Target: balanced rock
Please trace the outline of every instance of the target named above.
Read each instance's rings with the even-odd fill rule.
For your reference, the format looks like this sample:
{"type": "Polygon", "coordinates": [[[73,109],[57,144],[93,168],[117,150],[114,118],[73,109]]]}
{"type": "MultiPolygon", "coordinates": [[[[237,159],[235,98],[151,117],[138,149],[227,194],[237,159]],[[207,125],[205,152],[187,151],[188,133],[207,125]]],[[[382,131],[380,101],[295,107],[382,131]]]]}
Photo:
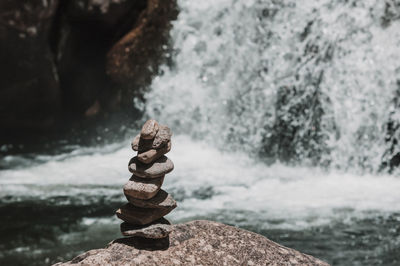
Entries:
{"type": "Polygon", "coordinates": [[[121,231],[124,236],[132,236],[148,238],[153,239],[157,239],[164,238],[168,236],[172,230],[173,227],[171,226],[169,221],[164,218],[155,221],[150,224],[138,226],[133,225],[129,223],[123,222],[120,226],[121,231]]]}
{"type": "Polygon", "coordinates": [[[143,152],[147,151],[151,149],[155,149],[157,150],[162,148],[166,146],[171,139],[172,133],[170,129],[166,126],[162,125],[160,125],[159,124],[157,133],[156,133],[154,138],[149,138],[150,135],[146,133],[148,138],[143,138],[142,133],[137,135],[133,140],[131,145],[133,150],[136,151],[143,152]]]}
{"type": "Polygon", "coordinates": [[[128,166],[129,171],[133,173],[132,177],[124,186],[123,190],[125,195],[129,202],[116,211],[117,217],[125,221],[121,226],[121,231],[124,236],[131,236],[140,237],[151,240],[157,239],[162,242],[167,241],[167,236],[170,234],[172,226],[164,222],[161,218],[173,210],[177,205],[175,200],[168,193],[161,189],[165,175],[173,170],[174,164],[164,154],[168,153],[171,149],[171,130],[166,126],[159,125],[156,120],[148,120],[143,126],[141,132],[134,139],[131,144],[134,151],[138,151],[138,154],[129,161],[128,166]]]}
{"type": "Polygon", "coordinates": [[[147,151],[141,153],[139,152],[137,156],[139,161],[140,161],[143,163],[148,164],[156,160],[162,156],[163,155],[167,153],[171,150],[171,142],[170,140],[167,144],[159,149],[151,149],[147,151]]]}
{"type": "Polygon", "coordinates": [[[124,185],[123,190],[125,195],[128,196],[138,199],[144,199],[146,200],[151,198],[155,196],[159,191],[162,185],[164,178],[164,176],[158,177],[159,178],[144,179],[133,175],[129,181],[124,185]]]}
{"type": "Polygon", "coordinates": [[[119,209],[116,212],[117,217],[126,222],[130,223],[134,225],[143,225],[148,224],[152,222],[161,218],[169,213],[172,209],[159,209],[143,208],[137,207],[129,203],[127,203],[119,209]]]}
{"type": "Polygon", "coordinates": [[[127,199],[132,205],[143,208],[155,208],[166,209],[170,211],[171,211],[175,208],[176,208],[177,204],[176,202],[170,194],[165,191],[161,189],[155,196],[150,199],[146,200],[141,200],[126,194],[125,195],[127,199]]]}
{"type": "Polygon", "coordinates": [[[151,164],[145,164],[139,161],[137,157],[137,155],[130,160],[129,165],[128,167],[130,172],[131,172],[135,175],[144,178],[154,178],[162,176],[172,171],[174,167],[174,165],[170,159],[169,159],[165,156],[163,156],[158,159],[151,164]]]}
{"type": "Polygon", "coordinates": [[[155,136],[152,146],[154,149],[158,149],[162,147],[168,143],[171,139],[172,133],[170,129],[166,126],[160,125],[157,133],[155,136]]]}
{"type": "Polygon", "coordinates": [[[140,136],[143,139],[154,139],[159,129],[159,125],[158,124],[155,120],[151,119],[152,120],[149,120],[143,125],[140,136]]]}

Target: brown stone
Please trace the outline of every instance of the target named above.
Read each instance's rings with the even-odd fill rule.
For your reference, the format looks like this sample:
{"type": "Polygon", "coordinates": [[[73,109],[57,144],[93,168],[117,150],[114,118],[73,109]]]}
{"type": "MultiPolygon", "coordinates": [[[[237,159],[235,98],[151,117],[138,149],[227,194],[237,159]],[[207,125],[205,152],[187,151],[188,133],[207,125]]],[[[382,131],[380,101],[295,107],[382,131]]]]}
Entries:
{"type": "Polygon", "coordinates": [[[130,160],[128,167],[129,171],[133,173],[135,175],[144,178],[153,178],[162,176],[172,171],[174,167],[174,166],[171,160],[170,160],[165,156],[163,156],[156,160],[154,163],[150,164],[144,164],[137,159],[137,155],[130,160]]]}
{"type": "Polygon", "coordinates": [[[128,196],[138,199],[149,199],[155,196],[159,191],[162,185],[164,179],[164,175],[158,178],[144,179],[133,175],[129,181],[124,185],[123,190],[125,195],[128,196]]]}
{"type": "Polygon", "coordinates": [[[156,220],[160,219],[161,218],[170,212],[170,210],[164,209],[157,209],[155,208],[153,209],[136,207],[129,203],[127,203],[119,209],[116,212],[117,217],[126,222],[130,223],[134,225],[143,225],[151,223],[156,220]]]}
{"type": "Polygon", "coordinates": [[[121,231],[124,236],[132,236],[148,238],[154,239],[158,239],[167,237],[169,235],[173,228],[173,226],[171,226],[169,221],[164,218],[160,218],[162,219],[157,220],[150,224],[142,225],[139,226],[130,224],[131,223],[123,222],[120,226],[121,231]]]}
{"type": "Polygon", "coordinates": [[[140,161],[143,163],[148,164],[156,160],[162,156],[163,155],[167,153],[171,150],[171,142],[170,140],[167,144],[159,149],[151,149],[147,151],[140,153],[139,152],[137,156],[139,161],[140,161]]]}
{"type": "MultiPolygon", "coordinates": [[[[130,104],[133,96],[141,92],[140,88],[145,88],[151,83],[153,75],[157,75],[159,66],[162,61],[166,59],[166,51],[165,47],[170,39],[169,30],[172,26],[171,21],[177,17],[177,7],[176,0],[149,0],[145,1],[146,7],[141,13],[139,19],[133,24],[133,28],[112,46],[107,55],[107,62],[106,67],[108,75],[121,86],[125,92],[123,100],[130,104]]],[[[132,1],[136,3],[140,1],[132,1]]]]}
{"type": "Polygon", "coordinates": [[[133,237],[114,240],[104,249],[92,250],[78,256],[69,262],[60,265],[107,265],[111,263],[115,265],[297,265],[320,266],[329,266],[325,262],[295,250],[280,245],[261,235],[242,229],[210,221],[193,221],[185,224],[174,225],[169,238],[156,240],[133,237]]]}
{"type": "Polygon", "coordinates": [[[146,121],[142,128],[140,136],[143,139],[154,139],[159,129],[159,127],[158,122],[153,119],[149,119],[151,120],[146,121]]]}
{"type": "Polygon", "coordinates": [[[143,208],[156,208],[167,209],[171,211],[175,208],[176,208],[177,204],[176,202],[170,194],[165,191],[161,189],[155,196],[150,199],[146,200],[141,200],[130,196],[125,194],[125,195],[127,199],[132,205],[143,208]]]}
{"type": "Polygon", "coordinates": [[[145,152],[151,149],[152,149],[153,141],[152,139],[149,140],[143,139],[139,136],[141,135],[139,133],[134,139],[132,142],[131,146],[134,151],[145,152]]]}
{"type": "Polygon", "coordinates": [[[152,144],[152,148],[155,149],[159,149],[164,146],[167,145],[168,142],[170,142],[172,134],[171,129],[170,131],[169,127],[162,125],[161,124],[152,144]]]}

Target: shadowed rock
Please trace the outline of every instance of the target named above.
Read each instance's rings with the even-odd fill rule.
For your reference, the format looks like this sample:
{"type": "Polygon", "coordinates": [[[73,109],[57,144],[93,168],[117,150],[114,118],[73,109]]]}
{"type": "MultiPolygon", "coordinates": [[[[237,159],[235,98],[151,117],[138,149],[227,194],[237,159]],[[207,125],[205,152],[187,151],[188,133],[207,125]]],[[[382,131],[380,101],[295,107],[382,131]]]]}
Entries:
{"type": "Polygon", "coordinates": [[[159,149],[152,149],[145,152],[140,153],[139,152],[137,156],[139,161],[143,162],[141,163],[149,164],[161,157],[163,155],[167,153],[171,150],[171,142],[170,140],[167,144],[159,149]]]}
{"type": "Polygon", "coordinates": [[[177,205],[176,201],[173,198],[170,194],[165,191],[161,189],[153,198],[146,200],[140,200],[125,194],[126,197],[131,204],[138,207],[145,208],[153,208],[170,209],[170,210],[174,209],[177,205]]]}
{"type": "Polygon", "coordinates": [[[172,209],[158,209],[142,208],[131,205],[133,204],[127,203],[119,209],[116,212],[117,217],[126,222],[136,225],[143,225],[151,223],[154,221],[159,219],[168,214],[172,209]]]}
{"type": "Polygon", "coordinates": [[[133,140],[131,146],[133,151],[145,152],[151,149],[152,149],[153,139],[144,139],[140,137],[140,134],[138,134],[133,140]]]}
{"type": "Polygon", "coordinates": [[[169,221],[163,218],[160,219],[150,224],[138,226],[139,225],[133,225],[129,223],[125,222],[120,225],[120,227],[121,231],[124,236],[132,236],[148,238],[153,239],[159,239],[164,238],[168,236],[172,230],[173,226],[171,226],[169,221]]]}

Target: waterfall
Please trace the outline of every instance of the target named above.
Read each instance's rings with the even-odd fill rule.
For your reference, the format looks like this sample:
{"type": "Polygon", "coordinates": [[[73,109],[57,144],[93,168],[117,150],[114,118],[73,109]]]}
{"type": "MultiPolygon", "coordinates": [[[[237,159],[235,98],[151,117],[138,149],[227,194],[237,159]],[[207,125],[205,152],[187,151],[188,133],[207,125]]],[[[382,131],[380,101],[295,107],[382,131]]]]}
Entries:
{"type": "Polygon", "coordinates": [[[147,115],[170,125],[176,132],[209,142],[221,149],[243,151],[266,162],[282,161],[306,166],[317,165],[348,170],[376,172],[382,164],[382,156],[397,149],[387,143],[387,122],[397,118],[394,112],[396,92],[400,78],[400,4],[394,0],[321,0],[317,1],[297,0],[220,0],[186,1],[179,1],[180,13],[171,33],[173,48],[171,53],[172,63],[163,67],[159,76],[154,79],[150,90],[145,96],[146,101],[143,108],[147,115]]]}

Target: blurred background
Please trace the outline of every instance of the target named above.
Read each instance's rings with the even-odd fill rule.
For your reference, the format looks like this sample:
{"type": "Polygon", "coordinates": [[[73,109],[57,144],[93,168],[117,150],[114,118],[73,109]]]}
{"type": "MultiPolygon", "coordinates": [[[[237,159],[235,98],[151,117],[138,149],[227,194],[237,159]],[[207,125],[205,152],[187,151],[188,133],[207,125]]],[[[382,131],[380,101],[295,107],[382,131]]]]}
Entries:
{"type": "Polygon", "coordinates": [[[178,208],[167,217],[175,224],[200,218],[214,220],[257,232],[281,244],[315,256],[334,265],[400,265],[400,183],[398,167],[400,156],[400,0],[206,0],[200,1],[168,0],[0,0],[0,265],[45,265],[68,260],[89,249],[101,248],[120,235],[119,223],[113,212],[125,201],[121,187],[130,178],[126,164],[134,154],[129,144],[146,118],[154,118],[174,131],[172,150],[168,156],[175,162],[175,170],[165,179],[164,186],[178,200],[178,208]]]}

